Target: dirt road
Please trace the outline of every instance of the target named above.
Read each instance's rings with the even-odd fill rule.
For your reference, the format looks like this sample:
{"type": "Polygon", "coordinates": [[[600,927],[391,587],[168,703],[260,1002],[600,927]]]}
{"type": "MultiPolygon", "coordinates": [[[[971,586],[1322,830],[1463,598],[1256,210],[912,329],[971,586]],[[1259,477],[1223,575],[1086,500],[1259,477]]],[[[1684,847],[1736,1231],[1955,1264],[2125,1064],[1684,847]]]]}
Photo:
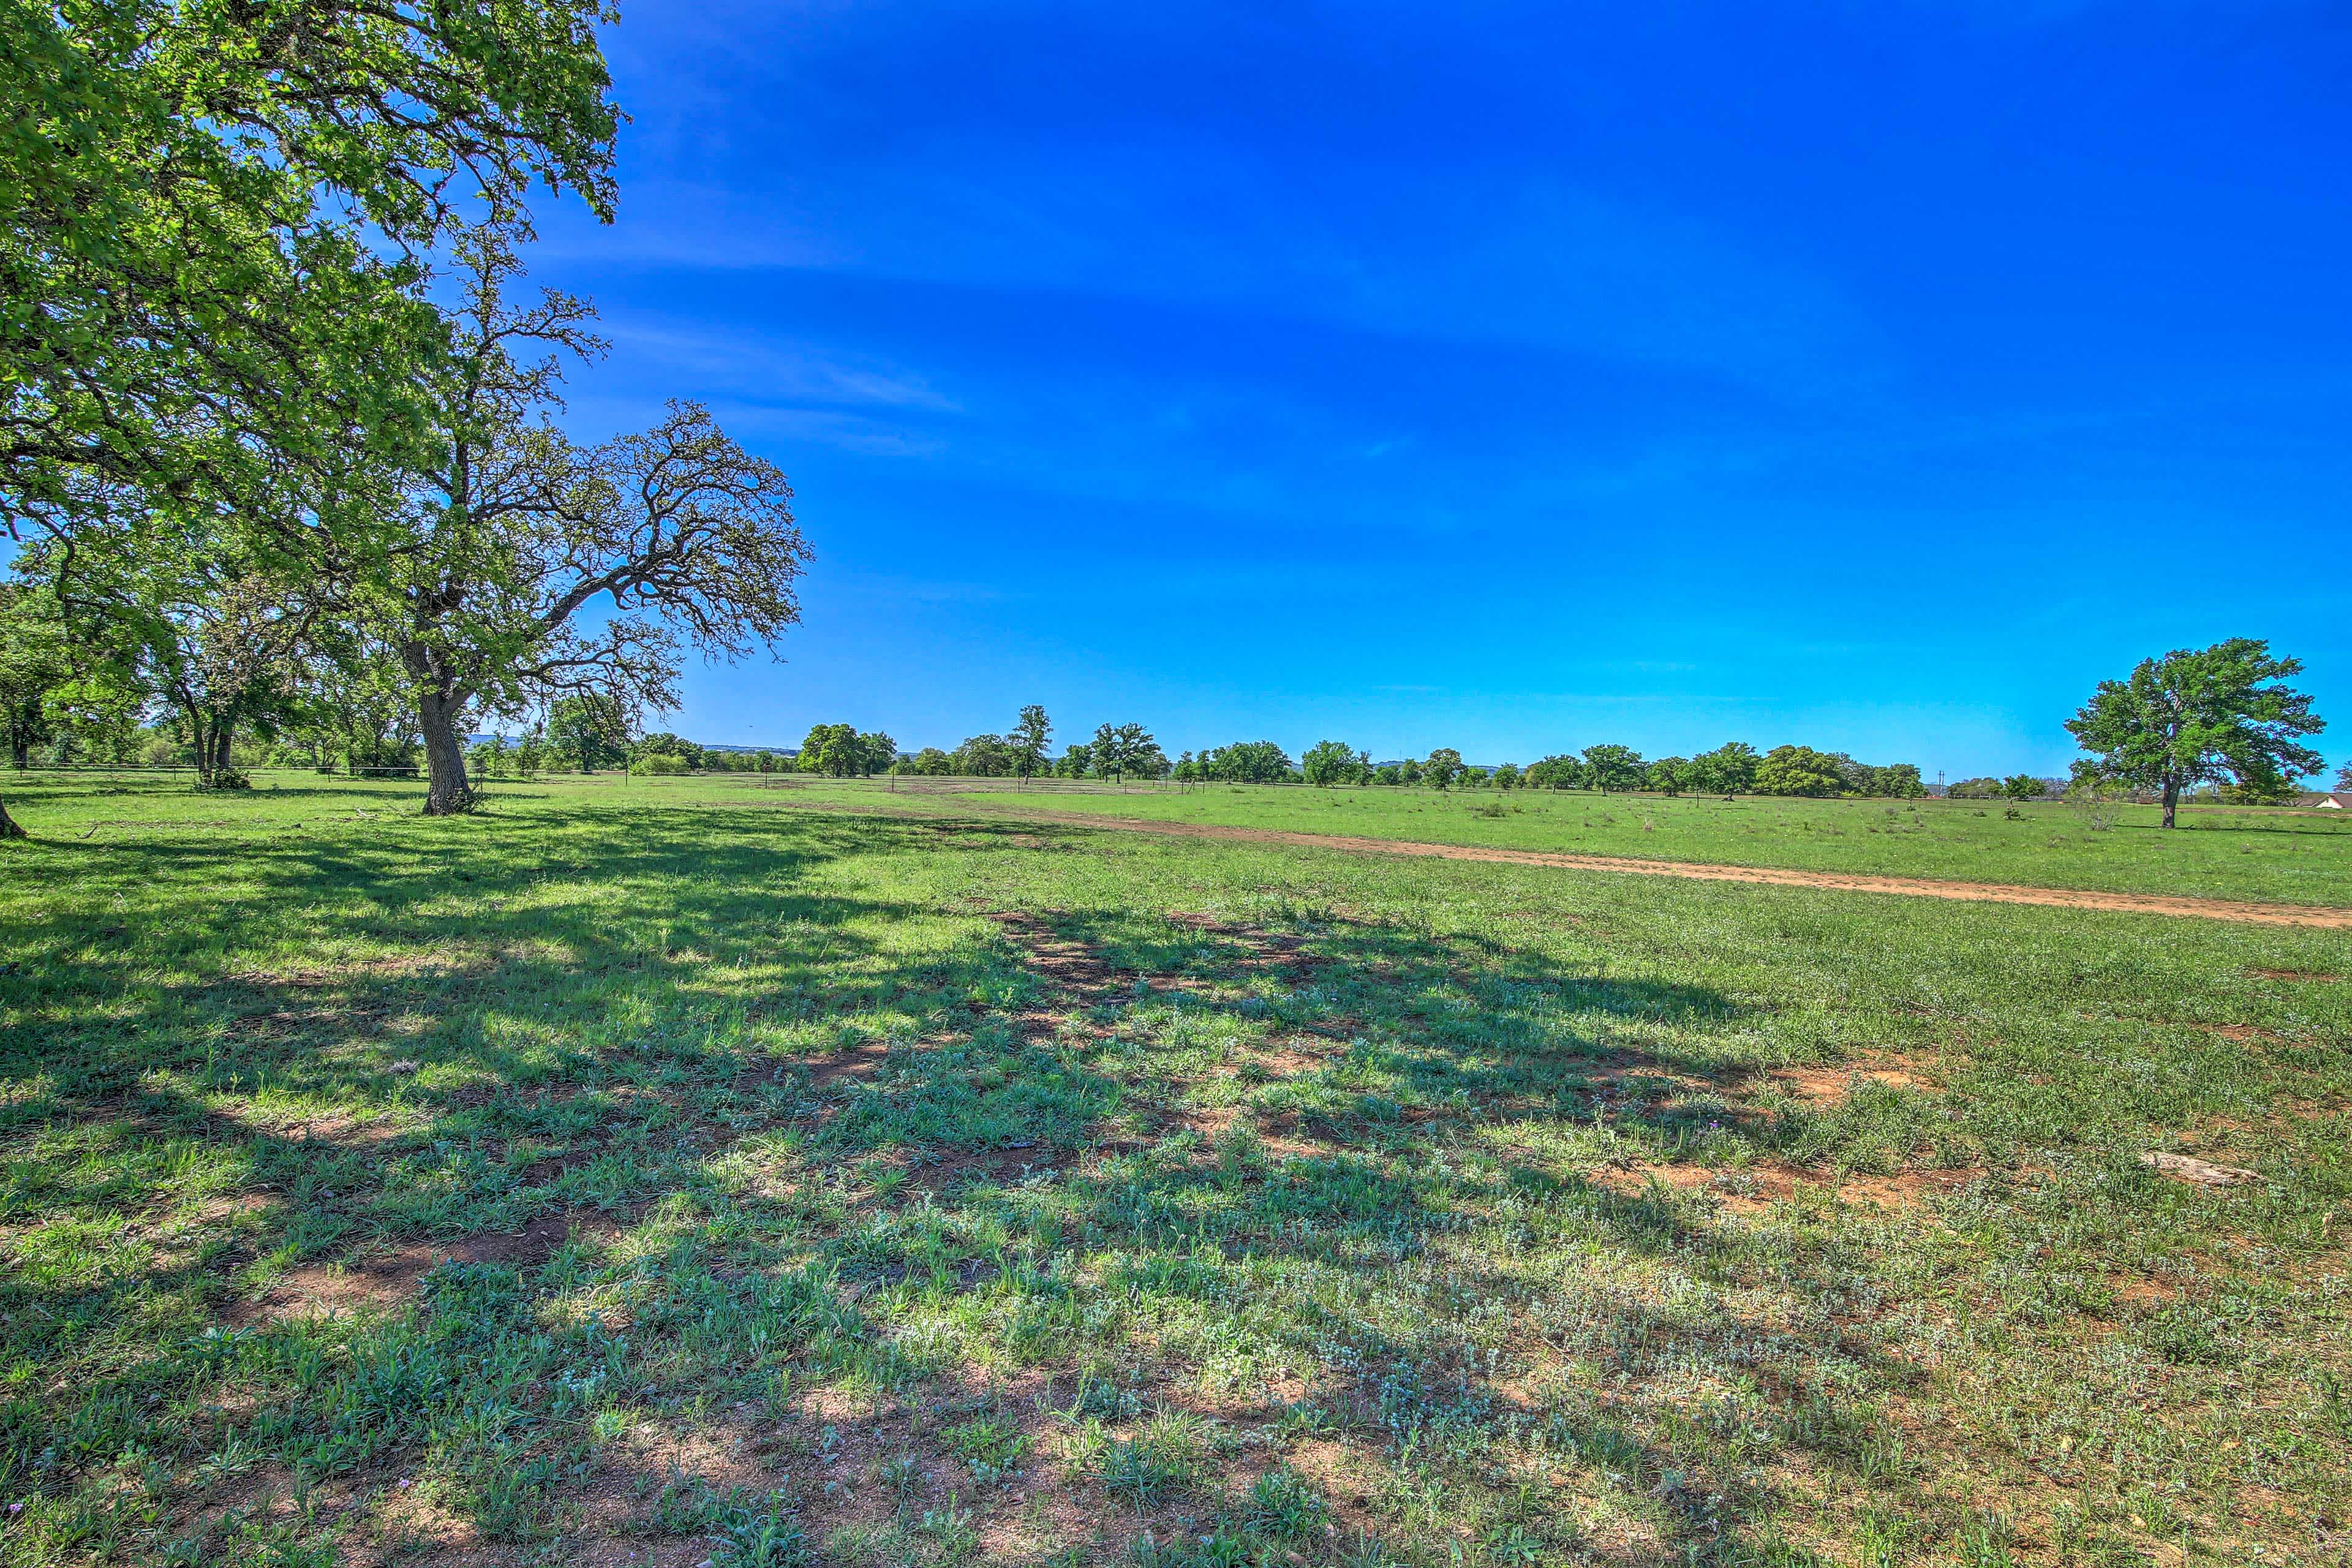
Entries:
{"type": "Polygon", "coordinates": [[[989,815],[1075,826],[1232,841],[1286,845],[1361,853],[1431,858],[1696,879],[2149,914],[2265,924],[2352,930],[2352,909],[2265,903],[1916,878],[1841,873],[1589,855],[1539,852],[1034,810],[989,808],[989,815]]]}

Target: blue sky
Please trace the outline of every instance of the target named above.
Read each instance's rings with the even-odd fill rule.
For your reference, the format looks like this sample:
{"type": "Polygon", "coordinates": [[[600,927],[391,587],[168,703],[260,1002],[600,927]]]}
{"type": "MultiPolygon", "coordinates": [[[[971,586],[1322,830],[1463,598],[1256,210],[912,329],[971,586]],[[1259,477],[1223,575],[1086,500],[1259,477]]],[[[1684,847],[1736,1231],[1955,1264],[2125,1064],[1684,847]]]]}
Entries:
{"type": "Polygon", "coordinates": [[[649,422],[667,395],[696,396],[792,475],[816,559],[783,662],[694,668],[675,729],[706,742],[785,742],[836,719],[945,746],[1045,702],[1066,741],[1103,721],[1142,721],[1171,751],[1255,737],[1505,761],[1621,740],[1653,754],[1791,740],[1951,773],[2063,769],[2063,720],[2095,683],[2152,652],[2249,634],[2305,658],[2336,762],[2352,756],[2352,353],[2351,20],[2326,5],[1983,3],[1133,6],[636,4],[606,37],[627,127],[617,224],[546,207],[537,277],[597,298],[616,352],[574,381],[570,422],[585,436],[649,422]]]}

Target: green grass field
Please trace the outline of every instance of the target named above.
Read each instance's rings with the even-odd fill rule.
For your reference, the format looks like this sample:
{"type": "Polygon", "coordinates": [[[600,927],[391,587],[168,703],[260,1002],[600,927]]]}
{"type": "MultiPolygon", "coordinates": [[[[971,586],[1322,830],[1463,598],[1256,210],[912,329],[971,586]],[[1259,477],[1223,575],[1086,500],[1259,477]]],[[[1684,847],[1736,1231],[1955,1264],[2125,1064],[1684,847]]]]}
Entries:
{"type": "MultiPolygon", "coordinates": [[[[726,779],[503,785],[487,816],[423,820],[416,788],[277,775],[243,796],[87,777],[12,789],[34,841],[0,847],[0,1500],[6,1562],[1295,1565],[2226,1563],[2341,1561],[2352,1532],[2352,942],[2347,933],[1212,843],[955,814],[877,817],[726,779]],[[2256,1177],[2210,1188],[2152,1171],[2147,1152],[2187,1152],[2256,1177]]],[[[2344,902],[2334,837],[2208,833],[2116,836],[2112,886],[2344,902]]],[[[1867,835],[1874,812],[1828,807],[1768,842],[1861,868],[2028,879],[2041,844],[1970,817],[1867,835]]],[[[1761,815],[1616,802],[1658,831],[1571,846],[1710,858],[1761,815]]],[[[1461,833],[1566,825],[1421,815],[1461,833]]]]}
{"type": "Polygon", "coordinates": [[[1140,789],[1127,794],[1013,792],[956,798],[981,803],[1239,826],[1537,850],[2326,905],[2352,905],[2352,823],[2343,814],[2278,808],[2185,810],[2180,829],[2163,832],[2156,807],[2126,807],[2114,826],[2095,831],[2073,806],[1972,802],[1820,801],[1741,797],[1601,796],[1597,794],[1199,785],[1180,792],[1140,789]]]}

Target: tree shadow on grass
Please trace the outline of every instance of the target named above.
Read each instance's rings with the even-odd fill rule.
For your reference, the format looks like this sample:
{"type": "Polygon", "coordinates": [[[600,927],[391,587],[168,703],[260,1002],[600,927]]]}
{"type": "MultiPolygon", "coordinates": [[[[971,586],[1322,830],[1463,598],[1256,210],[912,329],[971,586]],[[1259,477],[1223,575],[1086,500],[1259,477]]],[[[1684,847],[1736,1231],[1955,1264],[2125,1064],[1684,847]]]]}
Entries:
{"type": "MultiPolygon", "coordinates": [[[[1764,1321],[1724,1287],[1770,1282],[1801,1292],[1839,1279],[1839,1263],[1801,1240],[1764,1247],[1727,1228],[1699,1203],[1655,1189],[1626,1192],[1511,1152],[1511,1131],[1588,1122],[1601,1108],[1574,1098],[1595,1068],[1612,1083],[1688,1087],[1709,1059],[1663,1043],[1648,1052],[1579,1036],[1572,1024],[1595,1016],[1683,1030],[1738,1026],[1743,1009],[1707,989],[1599,975],[1502,942],[1323,919],[1284,946],[1293,961],[1264,986],[1203,994],[1185,983],[1235,973],[1253,932],[1152,930],[1150,922],[1065,912],[1012,928],[1078,983],[1063,1032],[1095,1036],[1088,1059],[1131,1103],[1249,1065],[1247,1047],[1206,1067],[1197,1041],[1230,1023],[1234,1037],[1276,1050],[1333,1019],[1349,1025],[1347,1044],[1306,1070],[1333,1090],[1286,1097],[1268,1082],[1217,1139],[1171,1118],[1138,1131],[1131,1117],[1085,1144],[1056,1143],[1045,1128],[966,1125],[970,1143],[940,1149],[940,1118],[900,1115],[879,1102],[828,1126],[814,1143],[846,1158],[914,1148],[942,1154],[967,1177],[920,1225],[877,1213],[838,1258],[845,1271],[939,1311],[970,1292],[977,1266],[1000,1297],[990,1309],[1010,1321],[1050,1321],[1073,1287],[1037,1264],[1061,1249],[1111,1262],[1096,1289],[1154,1329],[1144,1383],[1163,1404],[1204,1407],[1199,1392],[1245,1367],[1301,1372],[1304,1396],[1348,1431],[1467,1490],[1500,1494],[1484,1479],[1541,1451],[1606,1455],[1609,1471],[1640,1476],[1641,1501],[1664,1536],[1705,1556],[1730,1549],[1745,1513],[1769,1511],[1769,1492],[1737,1477],[1703,1439],[1645,1435],[1587,1390],[1531,1401],[1529,1387],[1580,1356],[1631,1381],[1686,1380],[1704,1360],[1727,1383],[1779,1383],[1784,1398],[1726,1399],[1706,1419],[1764,1424],[1810,1462],[1856,1472],[1872,1453],[1868,1396],[1911,1384],[1916,1372],[1832,1328],[1809,1342],[1764,1321]],[[1616,1280],[1626,1258],[1685,1269],[1701,1300],[1616,1280]],[[1531,1318],[1552,1325],[1549,1352],[1496,1358],[1496,1315],[1524,1329],[1531,1318]],[[971,1150],[1000,1145],[1009,1131],[1048,1158],[1019,1167],[963,1165],[971,1150]],[[1429,1023],[1461,1003],[1477,1009],[1484,1029],[1465,1047],[1429,1023]],[[1590,1282],[1530,1273],[1528,1253],[1596,1275],[1590,1282]],[[1290,1131],[1302,1103],[1310,1149],[1259,1133],[1290,1131]],[[1093,972],[1066,961],[1072,945],[1101,954],[1093,972]],[[1360,1092],[1374,1073],[1389,1094],[1360,1092]]],[[[1026,1352],[1055,1373],[1119,1357],[1118,1348],[1032,1331],[1026,1352]]],[[[887,1097],[905,1109],[938,1092],[924,1058],[910,1058],[887,1097]]],[[[1738,1130],[1748,1114],[1722,1100],[1701,1103],[1718,1131],[1738,1130]]],[[[1675,1125],[1673,1106],[1649,1128],[1654,1142],[1675,1125]]]]}
{"type": "MultiPolygon", "coordinates": [[[[1034,916],[1099,972],[1047,971],[1023,931],[872,891],[855,861],[941,851],[933,825],[751,809],[571,816],[555,835],[525,819],[456,872],[411,830],[375,843],[275,841],[223,864],[203,847],[100,841],[51,851],[79,872],[89,914],[0,935],[23,967],[5,984],[6,1223],[153,1231],[129,1262],[50,1253],[0,1284],[10,1355],[76,1370],[74,1384],[0,1410],[7,1464],[44,1495],[67,1496],[152,1426],[152,1394],[211,1410],[182,1435],[187,1459],[233,1438],[328,1472],[456,1438],[486,1475],[592,1407],[563,1391],[605,1376],[730,1387],[787,1369],[907,1387],[955,1371],[916,1325],[954,1317],[971,1349],[1063,1379],[1102,1365],[1171,1409],[1281,1367],[1352,1441],[1437,1475],[1466,1508],[1486,1507],[1492,1468],[1534,1450],[1608,1455],[1661,1533],[1713,1551],[1740,1526],[1687,1501],[1717,1458],[1691,1433],[1628,1424],[1580,1394],[1530,1394],[1545,1366],[1580,1356],[1637,1380],[1715,1354],[1726,1369],[1885,1390],[1907,1374],[1823,1331],[1769,1331],[1727,1296],[1648,1293],[1597,1265],[1633,1257],[1694,1279],[1828,1289],[1833,1261],[1801,1246],[1761,1256],[1693,1203],[1596,1184],[1495,1134],[1572,1133],[1623,1109],[1622,1086],[1667,1086],[1735,1131],[1737,1105],[1696,1098],[1712,1058],[1684,1044],[1739,1025],[1740,1006],[1707,989],[1591,972],[1507,942],[1312,915],[1283,932],[1182,922],[1158,911],[1034,916]],[[236,1310],[289,1263],[536,1227],[541,1247],[403,1275],[433,1310],[331,1330],[236,1310]],[[654,1226],[670,1250],[612,1277],[637,1325],[625,1352],[590,1319],[531,1347],[457,1354],[446,1337],[491,1345],[598,1268],[562,1218],[591,1211],[654,1226]],[[1528,1255],[1594,1263],[1595,1279],[1561,1284],[1529,1277],[1528,1255]],[[484,1306],[475,1321],[431,1293],[484,1272],[484,1306]],[[1234,1113],[1222,1140],[1187,1122],[1194,1100],[1234,1113]],[[826,1060],[864,1049],[873,1070],[826,1075],[826,1060]],[[1647,1045],[1596,1037],[1591,1020],[1630,1026],[1647,1045]],[[512,1412],[512,1437],[478,1430],[490,1407],[512,1412]],[[1268,1051],[1297,1063],[1239,1083],[1268,1051]],[[247,1416],[215,1403],[233,1375],[247,1416]],[[206,1202],[255,1199],[213,1221],[206,1202]]],[[[1853,1467],[1852,1419],[1790,1439],[1821,1463],[1853,1467]]],[[[1017,854],[1051,837],[1026,824],[987,841],[1017,854]]]]}

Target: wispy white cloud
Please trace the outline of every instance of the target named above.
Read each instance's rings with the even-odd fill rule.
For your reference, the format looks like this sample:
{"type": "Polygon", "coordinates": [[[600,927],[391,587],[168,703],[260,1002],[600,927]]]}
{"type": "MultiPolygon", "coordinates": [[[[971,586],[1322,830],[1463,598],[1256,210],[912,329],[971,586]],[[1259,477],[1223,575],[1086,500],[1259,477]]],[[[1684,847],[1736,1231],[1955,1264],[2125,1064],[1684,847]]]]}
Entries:
{"type": "Polygon", "coordinates": [[[1307,173],[1197,138],[1086,149],[965,138],[770,188],[727,190],[651,178],[632,185],[632,213],[588,245],[598,257],[702,268],[816,269],[994,289],[1074,292],[1307,321],[1402,339],[1516,345],[1704,374],[1805,400],[1841,395],[1885,379],[1887,363],[1868,320],[1822,269],[1691,216],[1626,201],[1549,174],[1503,168],[1437,171],[1399,164],[1329,162],[1307,173]]]}
{"type": "Polygon", "coordinates": [[[924,375],[894,365],[846,356],[803,343],[739,331],[723,334],[642,315],[623,316],[607,329],[617,349],[695,375],[698,384],[751,393],[780,402],[921,410],[935,413],[961,413],[961,405],[934,388],[924,375]]]}
{"type": "Polygon", "coordinates": [[[871,456],[907,458],[934,458],[948,449],[946,441],[882,422],[835,410],[775,406],[741,403],[715,404],[714,411],[730,429],[741,434],[763,437],[771,442],[821,445],[871,456]]]}

